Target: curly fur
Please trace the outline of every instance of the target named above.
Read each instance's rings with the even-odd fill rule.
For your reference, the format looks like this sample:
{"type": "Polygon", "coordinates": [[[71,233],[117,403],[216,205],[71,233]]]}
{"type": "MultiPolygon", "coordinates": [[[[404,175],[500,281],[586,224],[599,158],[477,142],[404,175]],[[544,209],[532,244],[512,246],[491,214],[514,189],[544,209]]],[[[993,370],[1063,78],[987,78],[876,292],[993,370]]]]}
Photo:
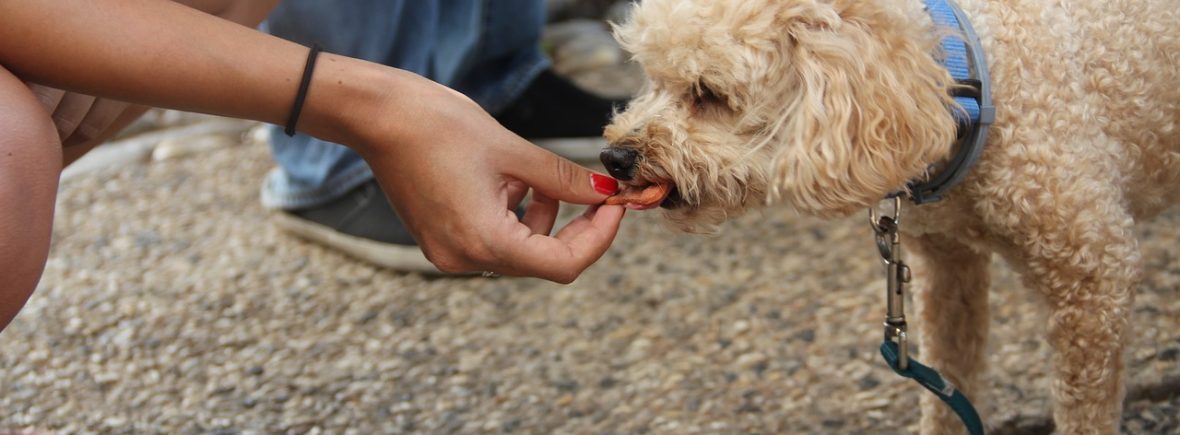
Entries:
{"type": "MultiPolygon", "coordinates": [[[[975,393],[987,334],[987,263],[997,252],[1021,272],[1028,286],[1042,292],[1049,308],[1048,337],[1055,350],[1054,415],[1061,433],[1116,433],[1123,392],[1123,349],[1133,291],[1139,280],[1139,252],[1131,230],[1135,220],[1152,216],[1176,201],[1180,169],[1180,6],[1175,0],[1086,0],[1075,2],[1040,0],[959,1],[974,24],[987,53],[998,114],[985,153],[970,176],[942,202],[911,209],[905,230],[925,264],[925,285],[917,291],[924,356],[971,395],[975,393]]],[[[939,61],[939,37],[953,30],[935,28],[919,0],[644,0],[615,34],[650,78],[643,91],[606,129],[610,144],[639,152],[636,184],[673,181],[686,205],[666,214],[684,229],[705,228],[753,208],[782,203],[819,216],[838,216],[865,209],[948,157],[956,130],[948,90],[954,83],[939,61]]],[[[945,432],[959,423],[933,400],[924,402],[923,433],[945,432]]]]}

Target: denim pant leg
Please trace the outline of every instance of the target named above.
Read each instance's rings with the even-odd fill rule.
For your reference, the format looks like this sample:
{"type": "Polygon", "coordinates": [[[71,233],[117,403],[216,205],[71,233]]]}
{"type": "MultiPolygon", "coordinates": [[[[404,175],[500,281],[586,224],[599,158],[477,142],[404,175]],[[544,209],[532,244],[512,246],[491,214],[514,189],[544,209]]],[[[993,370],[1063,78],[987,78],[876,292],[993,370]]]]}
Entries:
{"type": "MultiPolygon", "coordinates": [[[[534,77],[549,65],[540,50],[539,39],[545,16],[543,0],[340,0],[329,2],[318,0],[285,0],[275,9],[262,28],[277,36],[307,45],[320,44],[326,51],[381,63],[416,73],[463,92],[494,114],[520,95],[534,77]]],[[[267,176],[262,191],[262,203],[269,208],[293,209],[313,206],[330,201],[374,177],[366,163],[349,148],[301,134],[290,137],[284,135],[280,126],[271,129],[272,153],[278,167],[267,176]]]]}

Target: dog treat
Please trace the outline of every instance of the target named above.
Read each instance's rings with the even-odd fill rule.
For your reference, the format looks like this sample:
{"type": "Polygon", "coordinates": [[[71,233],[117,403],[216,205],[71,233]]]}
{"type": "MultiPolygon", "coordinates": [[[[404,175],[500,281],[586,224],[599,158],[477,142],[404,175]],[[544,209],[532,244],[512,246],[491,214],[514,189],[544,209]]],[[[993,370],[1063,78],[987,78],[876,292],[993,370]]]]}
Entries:
{"type": "Polygon", "coordinates": [[[671,184],[665,183],[654,184],[641,189],[628,186],[615,195],[608,197],[605,203],[609,205],[623,205],[627,204],[639,206],[642,208],[649,208],[657,206],[667,197],[670,191],[671,184]]]}

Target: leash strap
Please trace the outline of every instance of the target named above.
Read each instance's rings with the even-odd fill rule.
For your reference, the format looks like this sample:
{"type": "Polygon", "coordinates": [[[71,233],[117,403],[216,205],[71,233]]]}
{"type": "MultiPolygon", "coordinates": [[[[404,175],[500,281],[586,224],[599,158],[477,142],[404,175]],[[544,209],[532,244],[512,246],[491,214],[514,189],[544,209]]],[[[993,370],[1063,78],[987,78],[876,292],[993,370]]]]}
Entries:
{"type": "Polygon", "coordinates": [[[984,431],[980,416],[967,398],[950,383],[945,380],[937,371],[916,361],[912,357],[908,359],[907,367],[903,370],[899,366],[899,351],[897,343],[885,340],[880,347],[880,351],[887,364],[898,374],[904,377],[912,379],[937,396],[957,414],[971,435],[983,435],[984,431]]]}

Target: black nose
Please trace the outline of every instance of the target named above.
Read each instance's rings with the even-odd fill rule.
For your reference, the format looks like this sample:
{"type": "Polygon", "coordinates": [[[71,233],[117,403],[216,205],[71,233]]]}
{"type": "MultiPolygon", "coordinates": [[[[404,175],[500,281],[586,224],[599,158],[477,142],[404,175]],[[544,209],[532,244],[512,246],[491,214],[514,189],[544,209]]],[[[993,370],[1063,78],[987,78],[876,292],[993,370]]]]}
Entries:
{"type": "Polygon", "coordinates": [[[600,159],[603,164],[610,175],[615,178],[620,180],[627,181],[633,178],[639,153],[630,149],[613,147],[609,147],[602,150],[600,154],[600,159]]]}

